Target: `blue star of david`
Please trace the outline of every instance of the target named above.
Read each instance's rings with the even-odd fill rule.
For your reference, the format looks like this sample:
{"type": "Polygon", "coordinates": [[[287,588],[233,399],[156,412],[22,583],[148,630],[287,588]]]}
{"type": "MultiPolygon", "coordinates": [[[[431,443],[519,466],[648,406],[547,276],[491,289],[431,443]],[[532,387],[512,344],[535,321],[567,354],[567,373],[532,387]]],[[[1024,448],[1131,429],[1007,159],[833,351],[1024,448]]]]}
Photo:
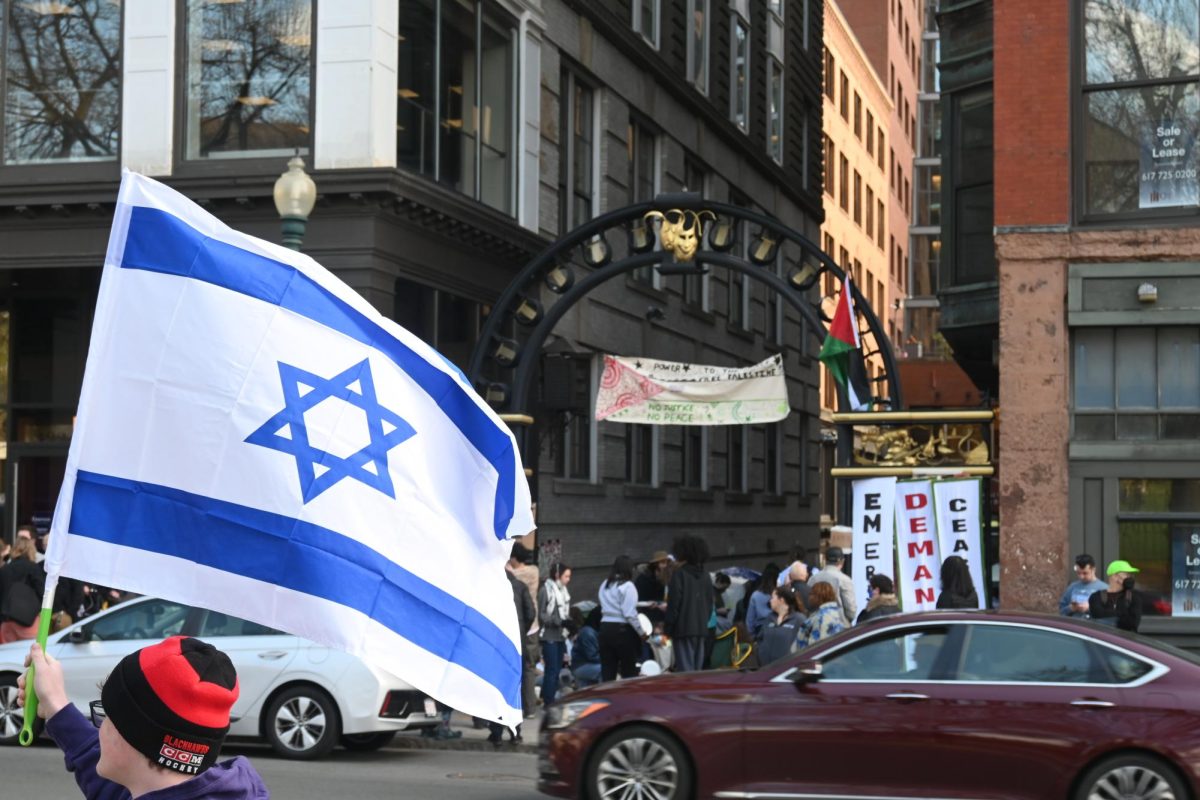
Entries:
{"type": "Polygon", "coordinates": [[[332,378],[327,379],[288,364],[277,362],[286,406],[246,438],[245,442],[292,455],[295,459],[305,505],[345,478],[352,478],[394,499],[395,494],[388,467],[388,452],[414,435],[414,428],[397,414],[381,406],[378,402],[368,360],[364,360],[332,378]],[[304,413],[329,398],[338,398],[365,411],[370,442],[365,446],[345,459],[309,445],[304,413]]]}

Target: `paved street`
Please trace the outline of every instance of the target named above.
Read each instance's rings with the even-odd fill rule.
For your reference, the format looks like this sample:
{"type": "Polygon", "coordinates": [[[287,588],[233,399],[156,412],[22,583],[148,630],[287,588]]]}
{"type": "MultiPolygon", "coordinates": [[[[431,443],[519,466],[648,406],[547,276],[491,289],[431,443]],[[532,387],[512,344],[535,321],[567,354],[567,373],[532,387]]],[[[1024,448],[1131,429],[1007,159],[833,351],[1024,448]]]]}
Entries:
{"type": "MultiPolygon", "coordinates": [[[[251,759],[275,797],[291,800],[363,800],[386,797],[411,798],[451,798],[467,800],[522,800],[539,796],[535,791],[536,757],[526,753],[502,752],[387,749],[376,753],[360,754],[337,750],[328,758],[315,762],[294,762],[276,758],[267,747],[254,746],[225,747],[225,755],[244,755],[251,759]]],[[[63,770],[60,752],[46,741],[33,748],[0,748],[0,784],[3,797],[71,798],[79,796],[71,776],[63,770]]]]}

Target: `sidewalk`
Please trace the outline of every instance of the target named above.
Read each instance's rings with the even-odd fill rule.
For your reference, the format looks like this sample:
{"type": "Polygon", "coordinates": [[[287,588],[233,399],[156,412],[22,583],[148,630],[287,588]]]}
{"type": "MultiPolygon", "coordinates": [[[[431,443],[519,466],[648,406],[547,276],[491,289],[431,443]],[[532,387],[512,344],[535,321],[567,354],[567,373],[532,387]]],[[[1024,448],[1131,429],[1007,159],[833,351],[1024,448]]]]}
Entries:
{"type": "Polygon", "coordinates": [[[421,735],[420,729],[400,732],[387,747],[393,748],[443,750],[503,752],[514,752],[536,754],[538,733],[541,723],[542,713],[540,707],[537,716],[531,719],[526,719],[521,729],[523,742],[515,744],[510,741],[507,730],[504,734],[502,743],[497,747],[485,740],[489,734],[488,728],[475,729],[471,717],[454,712],[451,719],[451,730],[461,732],[461,738],[439,740],[421,735]]]}

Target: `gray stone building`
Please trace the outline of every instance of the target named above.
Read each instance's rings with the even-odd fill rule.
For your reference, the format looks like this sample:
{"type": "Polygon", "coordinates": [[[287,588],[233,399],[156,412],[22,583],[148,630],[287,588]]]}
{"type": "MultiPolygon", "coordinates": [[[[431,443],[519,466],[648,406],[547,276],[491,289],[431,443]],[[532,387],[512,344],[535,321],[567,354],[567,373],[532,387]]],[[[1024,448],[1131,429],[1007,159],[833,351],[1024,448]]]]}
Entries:
{"type": "MultiPolygon", "coordinates": [[[[0,94],[0,433],[5,539],[22,523],[49,517],[64,468],[112,207],[122,167],[155,177],[183,192],[238,229],[266,238],[279,238],[271,187],[292,153],[304,156],[320,192],[302,248],[387,313],[464,366],[497,296],[526,262],[561,235],[598,214],[666,192],[687,190],[768,213],[815,239],[821,217],[820,92],[822,4],[803,0],[257,0],[246,3],[76,0],[60,3],[3,4],[0,94]]],[[[756,282],[716,269],[703,276],[660,275],[652,269],[602,285],[567,315],[546,348],[527,466],[533,467],[542,545],[555,544],[577,569],[583,597],[618,552],[642,558],[686,529],[708,537],[716,564],[760,565],[796,542],[817,544],[816,342],[798,316],[756,282]],[[726,365],[752,364],[778,351],[785,355],[793,415],[777,425],[705,429],[654,428],[593,421],[591,405],[603,352],[726,365]]],[[[773,267],[783,275],[798,256],[784,248],[773,267]]]]}

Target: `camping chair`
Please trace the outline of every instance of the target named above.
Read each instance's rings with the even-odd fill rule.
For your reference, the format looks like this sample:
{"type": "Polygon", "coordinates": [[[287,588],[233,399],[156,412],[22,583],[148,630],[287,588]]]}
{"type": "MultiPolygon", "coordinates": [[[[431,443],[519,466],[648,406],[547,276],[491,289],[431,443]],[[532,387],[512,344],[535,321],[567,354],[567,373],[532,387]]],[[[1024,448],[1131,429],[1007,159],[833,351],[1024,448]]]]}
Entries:
{"type": "Polygon", "coordinates": [[[730,668],[739,668],[749,657],[753,650],[753,645],[748,642],[739,642],[738,626],[736,625],[716,636],[714,642],[708,666],[715,669],[730,668]]]}

